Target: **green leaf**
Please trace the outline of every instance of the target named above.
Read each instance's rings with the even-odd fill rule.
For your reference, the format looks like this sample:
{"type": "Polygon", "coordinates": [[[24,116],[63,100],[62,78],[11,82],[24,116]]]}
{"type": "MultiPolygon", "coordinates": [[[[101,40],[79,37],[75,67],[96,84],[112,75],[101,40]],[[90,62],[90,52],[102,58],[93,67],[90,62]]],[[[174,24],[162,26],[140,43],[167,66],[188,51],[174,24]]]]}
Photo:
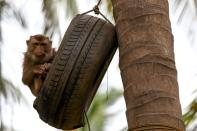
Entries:
{"type": "Polygon", "coordinates": [[[190,105],[189,104],[188,110],[183,116],[183,120],[186,126],[188,126],[196,119],[197,111],[197,100],[193,100],[190,105]]]}
{"type": "MultiPolygon", "coordinates": [[[[106,93],[100,92],[98,92],[93,100],[92,104],[91,105],[87,114],[88,114],[88,119],[90,123],[91,129],[91,130],[96,131],[103,131],[106,120],[110,118],[115,116],[117,113],[106,114],[106,109],[112,105],[116,100],[122,96],[122,92],[119,90],[112,88],[109,92],[108,96],[106,96],[106,93]]],[[[85,127],[80,129],[79,131],[88,131],[87,123],[85,127]]]]}

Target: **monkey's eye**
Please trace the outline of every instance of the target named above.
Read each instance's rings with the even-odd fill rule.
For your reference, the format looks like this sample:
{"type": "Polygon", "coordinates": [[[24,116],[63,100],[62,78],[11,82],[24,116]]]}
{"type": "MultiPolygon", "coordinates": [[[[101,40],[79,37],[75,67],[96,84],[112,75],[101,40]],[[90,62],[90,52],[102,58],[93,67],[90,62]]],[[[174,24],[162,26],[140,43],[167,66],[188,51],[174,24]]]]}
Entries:
{"type": "Polygon", "coordinates": [[[38,46],[40,44],[36,42],[32,44],[35,46],[38,46]]]}
{"type": "Polygon", "coordinates": [[[46,46],[48,44],[46,43],[40,43],[41,46],[46,46]]]}

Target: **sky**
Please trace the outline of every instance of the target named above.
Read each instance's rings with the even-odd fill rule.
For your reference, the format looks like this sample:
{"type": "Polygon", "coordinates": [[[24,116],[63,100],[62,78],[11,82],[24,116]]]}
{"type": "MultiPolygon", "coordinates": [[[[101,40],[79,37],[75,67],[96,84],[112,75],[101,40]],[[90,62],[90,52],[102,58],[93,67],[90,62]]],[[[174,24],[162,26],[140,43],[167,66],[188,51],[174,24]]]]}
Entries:
{"type": "MultiPolygon", "coordinates": [[[[17,8],[22,11],[25,15],[28,22],[28,29],[22,29],[18,23],[10,20],[10,19],[5,20],[1,23],[3,28],[4,43],[2,47],[2,66],[3,70],[2,71],[5,77],[9,80],[22,91],[28,102],[28,106],[14,105],[14,111],[11,110],[9,106],[4,106],[4,115],[3,117],[7,124],[12,124],[19,131],[40,131],[38,130],[47,131],[57,131],[40,120],[37,112],[33,109],[32,104],[35,98],[27,87],[23,85],[21,81],[22,75],[22,71],[23,53],[26,49],[26,45],[25,41],[29,38],[30,35],[37,34],[42,32],[42,22],[39,18],[43,16],[40,13],[41,5],[39,0],[12,0],[17,4],[17,8]],[[9,116],[11,116],[14,115],[14,116],[11,120],[9,116]]],[[[177,25],[176,20],[172,13],[171,14],[172,29],[174,36],[175,44],[175,60],[178,73],[179,91],[180,97],[183,113],[189,103],[194,97],[193,91],[194,91],[197,85],[197,63],[196,59],[197,53],[197,46],[194,45],[192,46],[187,36],[187,32],[185,31],[184,26],[177,25]]],[[[126,110],[125,103],[123,97],[114,104],[109,110],[108,108],[108,112],[114,112],[119,111],[115,119],[107,122],[106,125],[106,131],[118,131],[122,128],[126,126],[126,122],[125,111],[126,110]]],[[[118,66],[118,51],[114,57],[108,70],[108,82],[106,76],[104,77],[100,90],[107,90],[106,87],[115,87],[123,90],[120,74],[118,66]]],[[[80,13],[86,12],[86,11],[91,9],[96,3],[93,1],[86,0],[83,3],[78,0],[79,4],[80,13]]],[[[70,22],[64,20],[64,13],[60,11],[59,15],[61,19],[61,31],[63,35],[70,22]]],[[[54,47],[58,48],[58,42],[54,39],[54,47]]]]}

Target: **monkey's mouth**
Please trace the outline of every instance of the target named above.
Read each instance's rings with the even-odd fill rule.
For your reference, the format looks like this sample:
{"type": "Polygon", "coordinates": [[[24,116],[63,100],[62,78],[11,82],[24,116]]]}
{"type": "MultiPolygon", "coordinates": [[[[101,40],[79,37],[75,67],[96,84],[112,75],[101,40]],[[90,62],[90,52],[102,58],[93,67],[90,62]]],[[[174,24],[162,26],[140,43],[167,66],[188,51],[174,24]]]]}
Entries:
{"type": "Polygon", "coordinates": [[[46,60],[45,55],[38,56],[34,55],[33,54],[32,59],[35,63],[41,63],[45,62],[45,58],[46,60]]]}
{"type": "Polygon", "coordinates": [[[41,63],[39,64],[44,63],[47,61],[50,61],[52,56],[50,55],[52,54],[46,54],[38,56],[33,56],[32,59],[37,63],[41,63]]]}

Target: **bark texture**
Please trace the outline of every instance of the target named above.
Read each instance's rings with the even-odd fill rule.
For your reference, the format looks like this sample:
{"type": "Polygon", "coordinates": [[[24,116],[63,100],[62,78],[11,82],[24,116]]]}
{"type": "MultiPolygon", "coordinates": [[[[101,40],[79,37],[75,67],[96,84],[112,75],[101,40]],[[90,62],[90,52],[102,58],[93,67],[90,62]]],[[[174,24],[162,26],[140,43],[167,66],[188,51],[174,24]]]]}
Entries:
{"type": "Polygon", "coordinates": [[[120,61],[119,65],[121,70],[121,74],[124,87],[124,95],[127,109],[126,113],[127,117],[129,131],[173,131],[184,131],[185,129],[184,125],[181,119],[182,116],[180,103],[177,79],[177,73],[174,58],[173,38],[169,16],[169,8],[167,0],[112,0],[114,17],[116,22],[116,29],[118,38],[120,54],[120,61]]]}

